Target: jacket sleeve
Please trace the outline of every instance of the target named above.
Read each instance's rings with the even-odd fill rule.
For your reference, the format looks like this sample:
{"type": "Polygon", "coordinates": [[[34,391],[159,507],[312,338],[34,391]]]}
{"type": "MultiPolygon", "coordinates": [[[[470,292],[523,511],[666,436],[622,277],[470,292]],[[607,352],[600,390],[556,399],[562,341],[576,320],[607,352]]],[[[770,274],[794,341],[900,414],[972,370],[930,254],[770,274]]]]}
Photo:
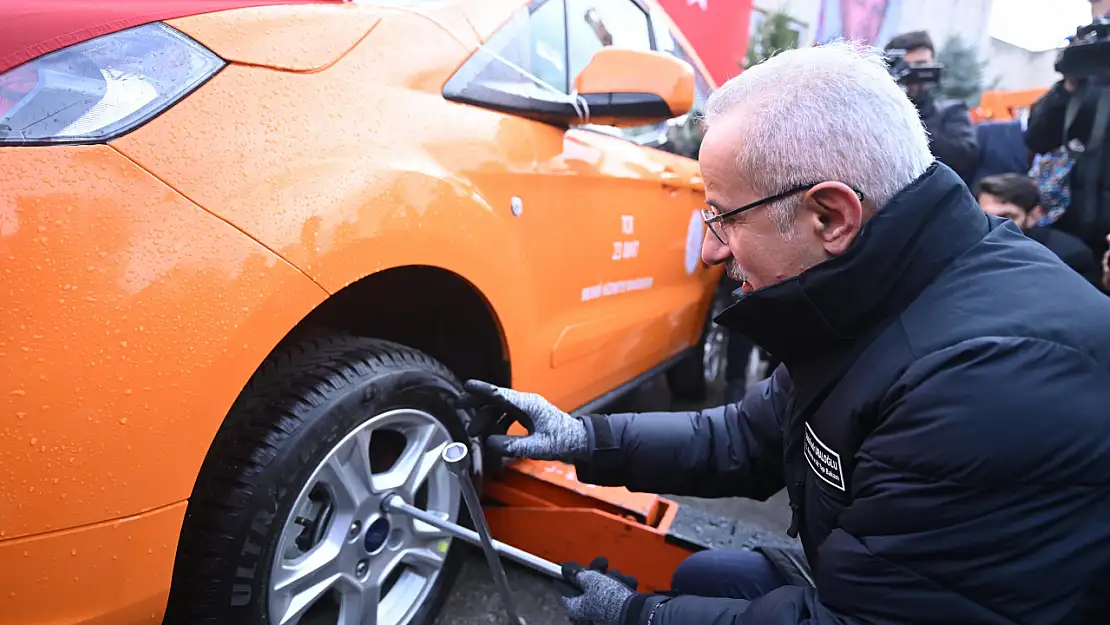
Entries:
{"type": "MultiPolygon", "coordinates": [[[[818,591],[785,585],[752,602],[711,600],[688,596],[671,598],[658,607],[650,625],[709,623],[716,625],[854,625],[904,623],[942,625],[958,622],[1063,623],[1078,616],[1075,580],[1097,580],[1110,557],[1110,439],[1110,373],[1086,354],[1058,344],[1030,339],[978,339],[925,356],[909,369],[883,400],[875,428],[857,453],[849,503],[836,526],[815,550],[821,560],[813,567],[818,591]]],[[[809,502],[829,494],[820,491],[806,496],[809,502]]],[[[636,625],[648,625],[645,609],[636,625]]],[[[648,609],[665,598],[645,600],[648,609]]]]}
{"type": "Polygon", "coordinates": [[[710,497],[742,496],[763,501],[784,487],[781,420],[791,383],[785,368],[780,366],[770,377],[751,389],[741,402],[695,412],[624,414],[585,417],[592,453],[588,460],[575,463],[578,479],[587,483],[626,487],[633,491],[710,497]]]}
{"type": "MultiPolygon", "coordinates": [[[[1072,94],[1065,89],[1063,81],[1058,81],[1054,86],[1032,105],[1024,136],[1027,147],[1036,154],[1043,154],[1054,151],[1062,146],[1067,107],[1072,97],[1085,97],[1077,92],[1072,94]]],[[[1095,110],[1096,102],[1088,95],[1078,113],[1073,127],[1069,132],[1069,139],[1089,136],[1095,110]]]]}
{"type": "Polygon", "coordinates": [[[929,129],[931,151],[936,158],[951,168],[966,181],[970,181],[980,164],[980,149],[977,136],[971,120],[967,104],[961,101],[954,101],[945,104],[940,114],[938,127],[929,129]]]}

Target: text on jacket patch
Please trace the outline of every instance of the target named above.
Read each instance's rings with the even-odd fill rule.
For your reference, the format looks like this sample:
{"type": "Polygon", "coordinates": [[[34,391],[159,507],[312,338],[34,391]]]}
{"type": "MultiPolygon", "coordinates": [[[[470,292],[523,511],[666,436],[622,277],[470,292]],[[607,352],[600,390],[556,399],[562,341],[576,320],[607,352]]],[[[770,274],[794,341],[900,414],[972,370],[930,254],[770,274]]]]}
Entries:
{"type": "Polygon", "coordinates": [[[841,461],[839,454],[822,442],[814,433],[807,422],[805,426],[804,449],[804,455],[811,469],[823,480],[841,491],[846,491],[845,483],[841,461]]]}

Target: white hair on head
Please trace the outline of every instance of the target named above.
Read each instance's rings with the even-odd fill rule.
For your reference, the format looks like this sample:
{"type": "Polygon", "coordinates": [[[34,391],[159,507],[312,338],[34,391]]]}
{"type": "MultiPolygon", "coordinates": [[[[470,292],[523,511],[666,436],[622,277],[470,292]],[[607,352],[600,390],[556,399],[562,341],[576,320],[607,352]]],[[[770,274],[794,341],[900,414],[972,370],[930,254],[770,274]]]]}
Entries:
{"type": "MultiPolygon", "coordinates": [[[[894,195],[925,172],[934,159],[929,149],[927,134],[916,108],[891,76],[879,50],[856,42],[836,41],[824,45],[781,52],[726,82],[707,100],[705,120],[709,126],[726,116],[737,114],[744,138],[737,154],[737,171],[757,193],[769,196],[803,185],[837,180],[856,189],[881,209],[894,195]]],[[[802,199],[795,197],[776,202],[769,210],[784,237],[792,234],[795,210],[802,199]]]]}

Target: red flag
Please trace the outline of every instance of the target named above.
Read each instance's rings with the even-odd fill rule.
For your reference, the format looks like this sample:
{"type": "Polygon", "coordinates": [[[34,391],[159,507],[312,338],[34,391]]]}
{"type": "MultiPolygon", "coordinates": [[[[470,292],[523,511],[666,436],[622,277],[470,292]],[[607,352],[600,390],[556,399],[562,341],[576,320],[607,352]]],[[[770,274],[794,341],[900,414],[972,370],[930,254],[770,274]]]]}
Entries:
{"type": "Polygon", "coordinates": [[[747,51],[752,0],[658,0],[675,24],[691,44],[716,83],[720,84],[741,72],[747,51]]]}

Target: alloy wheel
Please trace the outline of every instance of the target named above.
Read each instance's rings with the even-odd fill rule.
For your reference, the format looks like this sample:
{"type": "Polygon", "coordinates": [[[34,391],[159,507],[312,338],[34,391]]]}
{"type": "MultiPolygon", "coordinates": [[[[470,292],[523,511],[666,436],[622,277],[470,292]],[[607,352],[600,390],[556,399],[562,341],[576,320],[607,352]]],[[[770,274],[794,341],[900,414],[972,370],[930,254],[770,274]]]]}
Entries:
{"type": "Polygon", "coordinates": [[[450,521],[458,520],[460,493],[457,483],[439,460],[442,449],[453,440],[445,427],[428,412],[401,408],[373,417],[348,434],[330,450],[301,489],[289,517],[285,520],[272,567],[269,598],[269,622],[275,625],[407,625],[428,596],[446,560],[451,538],[440,530],[400,514],[382,512],[382,500],[395,493],[405,501],[450,521]]]}

